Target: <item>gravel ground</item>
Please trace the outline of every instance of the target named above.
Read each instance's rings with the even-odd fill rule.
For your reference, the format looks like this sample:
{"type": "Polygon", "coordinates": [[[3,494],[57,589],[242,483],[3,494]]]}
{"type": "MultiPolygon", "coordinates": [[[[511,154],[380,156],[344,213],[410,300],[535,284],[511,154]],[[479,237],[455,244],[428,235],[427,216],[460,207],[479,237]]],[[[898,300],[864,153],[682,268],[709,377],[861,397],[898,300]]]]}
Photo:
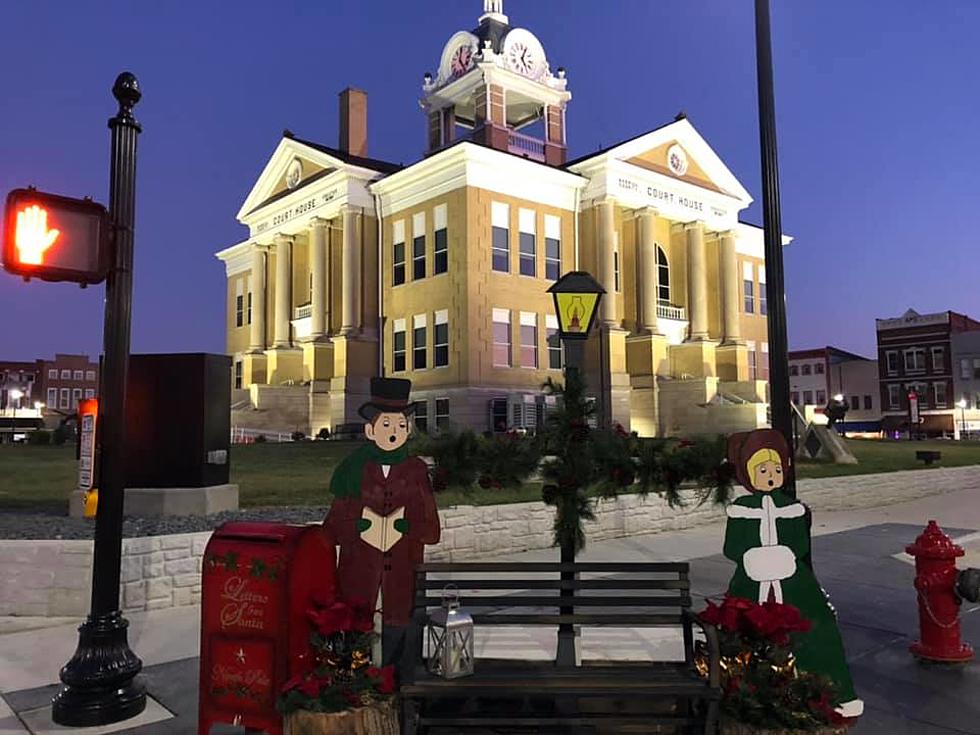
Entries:
{"type": "MultiPolygon", "coordinates": [[[[122,533],[124,537],[139,537],[205,531],[211,530],[228,521],[269,521],[300,524],[321,520],[326,516],[327,507],[259,507],[219,513],[205,516],[124,517],[122,533]]],[[[63,515],[10,511],[3,511],[0,515],[0,539],[93,539],[95,520],[70,517],[63,515]]]]}

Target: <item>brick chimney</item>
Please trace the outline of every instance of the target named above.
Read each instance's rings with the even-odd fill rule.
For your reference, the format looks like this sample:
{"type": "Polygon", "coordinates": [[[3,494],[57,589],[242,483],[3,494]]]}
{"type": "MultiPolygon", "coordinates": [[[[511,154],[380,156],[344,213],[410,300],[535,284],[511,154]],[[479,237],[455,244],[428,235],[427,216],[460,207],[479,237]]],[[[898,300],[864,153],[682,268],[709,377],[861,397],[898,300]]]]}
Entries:
{"type": "Polygon", "coordinates": [[[367,96],[366,92],[353,88],[347,88],[340,93],[339,118],[339,149],[344,152],[356,156],[367,157],[367,96]]]}

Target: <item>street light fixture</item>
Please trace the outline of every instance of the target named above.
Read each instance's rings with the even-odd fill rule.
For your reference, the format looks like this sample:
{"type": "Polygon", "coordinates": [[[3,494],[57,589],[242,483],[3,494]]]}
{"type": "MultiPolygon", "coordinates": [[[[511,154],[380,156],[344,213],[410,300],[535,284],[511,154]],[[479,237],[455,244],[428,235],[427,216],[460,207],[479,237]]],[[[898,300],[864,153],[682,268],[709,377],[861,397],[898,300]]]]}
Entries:
{"type": "Polygon", "coordinates": [[[11,436],[12,443],[15,439],[16,435],[16,425],[17,411],[20,401],[24,394],[20,389],[12,389],[9,394],[12,401],[14,402],[13,407],[13,411],[11,436]]]}
{"type": "Polygon", "coordinates": [[[844,395],[839,393],[834,395],[834,400],[840,403],[842,403],[844,399],[844,395]]]}
{"type": "Polygon", "coordinates": [[[965,410],[967,406],[967,401],[965,398],[961,398],[956,404],[961,410],[961,440],[963,440],[967,430],[967,427],[965,417],[965,410]]]}

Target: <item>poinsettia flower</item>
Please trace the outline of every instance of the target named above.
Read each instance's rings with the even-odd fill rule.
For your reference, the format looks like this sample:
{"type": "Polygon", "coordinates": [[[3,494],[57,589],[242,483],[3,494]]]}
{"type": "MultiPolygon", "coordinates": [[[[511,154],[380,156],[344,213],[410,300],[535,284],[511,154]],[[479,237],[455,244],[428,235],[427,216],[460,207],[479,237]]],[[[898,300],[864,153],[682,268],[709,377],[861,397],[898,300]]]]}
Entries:
{"type": "Polygon", "coordinates": [[[321,682],[313,678],[306,679],[297,687],[300,692],[311,698],[315,698],[319,696],[321,686],[321,682]]]}
{"type": "Polygon", "coordinates": [[[328,636],[338,633],[351,630],[353,622],[353,612],[347,604],[341,601],[337,601],[325,609],[308,611],[307,615],[310,621],[321,635],[328,636]]]}
{"type": "Polygon", "coordinates": [[[363,705],[361,698],[357,693],[349,689],[344,689],[341,693],[342,697],[353,707],[359,707],[363,705]]]}
{"type": "Polygon", "coordinates": [[[285,693],[293,689],[298,689],[305,679],[305,674],[297,674],[286,681],[281,688],[281,692],[285,693]]]}
{"type": "Polygon", "coordinates": [[[381,668],[379,681],[376,685],[380,693],[385,694],[392,694],[395,690],[395,670],[393,665],[389,665],[381,668]]]}
{"type": "Polygon", "coordinates": [[[375,679],[380,677],[381,673],[379,668],[375,666],[371,666],[366,669],[365,673],[368,678],[375,679]]]}

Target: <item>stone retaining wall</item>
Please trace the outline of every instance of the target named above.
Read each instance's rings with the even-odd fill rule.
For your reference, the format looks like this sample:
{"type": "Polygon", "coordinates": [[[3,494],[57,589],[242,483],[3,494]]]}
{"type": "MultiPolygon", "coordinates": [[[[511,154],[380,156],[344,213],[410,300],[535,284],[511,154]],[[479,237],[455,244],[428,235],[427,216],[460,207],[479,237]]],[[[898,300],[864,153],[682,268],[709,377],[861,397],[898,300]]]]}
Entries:
{"type": "MultiPolygon", "coordinates": [[[[1,540],[0,545],[0,616],[85,616],[89,610],[93,542],[80,540],[1,540]]],[[[121,573],[122,607],[127,612],[197,604],[201,594],[200,579],[201,561],[210,531],[123,540],[121,573]]],[[[491,506],[457,506],[440,510],[443,528],[441,544],[427,549],[427,561],[453,561],[551,547],[554,509],[539,502],[491,506]]],[[[912,500],[924,496],[962,490],[980,490],[980,468],[972,466],[805,480],[798,482],[799,497],[816,511],[870,507],[912,500]]],[[[724,509],[709,504],[670,509],[660,496],[626,495],[597,503],[596,522],[587,524],[587,538],[592,541],[686,528],[724,519],[724,509]]],[[[689,502],[695,495],[694,491],[682,493],[689,502]]]]}

